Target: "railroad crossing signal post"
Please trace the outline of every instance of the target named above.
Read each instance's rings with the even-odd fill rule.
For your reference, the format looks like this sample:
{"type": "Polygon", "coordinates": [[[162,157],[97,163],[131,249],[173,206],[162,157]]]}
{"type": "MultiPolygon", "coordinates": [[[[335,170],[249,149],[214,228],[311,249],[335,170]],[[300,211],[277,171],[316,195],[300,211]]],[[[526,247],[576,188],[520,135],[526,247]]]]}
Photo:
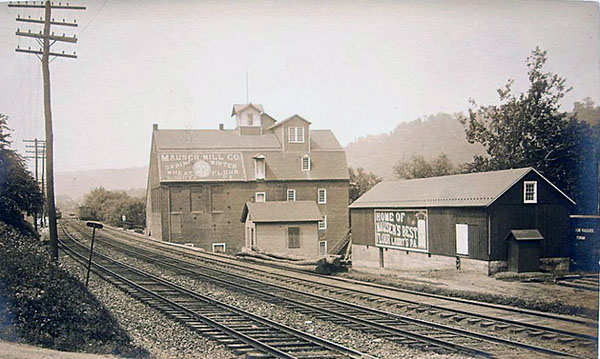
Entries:
{"type": "Polygon", "coordinates": [[[48,1],[47,2],[9,2],[8,7],[35,9],[44,9],[44,18],[34,19],[30,16],[26,18],[18,16],[16,21],[32,24],[43,24],[43,31],[36,32],[16,30],[16,35],[35,39],[41,47],[38,51],[30,48],[24,49],[17,47],[16,52],[35,54],[42,62],[43,85],[44,89],[45,135],[47,161],[46,174],[46,199],[50,240],[51,256],[54,261],[58,260],[58,243],[56,219],[54,192],[53,159],[53,138],[50,93],[50,78],[49,63],[50,56],[56,57],[77,58],[75,54],[68,54],[56,52],[51,52],[51,46],[58,42],[77,43],[76,36],[55,35],[51,30],[51,26],[58,26],[77,27],[76,22],[56,21],[52,16],[52,10],[85,10],[85,6],[76,6],[48,1]]]}
{"type": "Polygon", "coordinates": [[[95,234],[96,229],[102,229],[103,225],[102,224],[97,222],[90,221],[85,224],[89,227],[92,227],[92,235],[90,251],[89,256],[87,272],[86,279],[86,287],[88,286],[89,278],[90,274],[91,264],[93,253],[95,234]]]}

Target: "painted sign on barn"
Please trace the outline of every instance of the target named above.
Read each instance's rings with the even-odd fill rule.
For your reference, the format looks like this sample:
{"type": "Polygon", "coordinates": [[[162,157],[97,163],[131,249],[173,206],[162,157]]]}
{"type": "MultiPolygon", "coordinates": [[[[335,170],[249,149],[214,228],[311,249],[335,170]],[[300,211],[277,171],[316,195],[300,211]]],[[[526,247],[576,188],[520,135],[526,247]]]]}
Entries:
{"type": "Polygon", "coordinates": [[[245,180],[245,171],[243,159],[241,152],[220,151],[163,151],[159,152],[159,170],[161,181],[222,181],[245,180]]]}
{"type": "Polygon", "coordinates": [[[375,222],[375,245],[381,247],[387,247],[399,249],[425,251],[428,249],[427,226],[427,210],[395,210],[375,210],[374,216],[375,222]]]}

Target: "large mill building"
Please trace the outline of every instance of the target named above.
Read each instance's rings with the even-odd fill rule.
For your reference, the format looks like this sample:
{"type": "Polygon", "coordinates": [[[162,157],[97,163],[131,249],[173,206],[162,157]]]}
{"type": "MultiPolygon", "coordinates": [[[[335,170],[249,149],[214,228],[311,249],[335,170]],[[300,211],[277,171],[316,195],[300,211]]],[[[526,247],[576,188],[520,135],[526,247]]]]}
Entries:
{"type": "MultiPolygon", "coordinates": [[[[160,240],[193,245],[211,251],[234,252],[251,245],[261,248],[263,244],[250,238],[254,233],[246,233],[245,225],[240,219],[247,202],[273,202],[273,211],[278,211],[280,201],[315,202],[320,218],[317,233],[307,252],[326,252],[346,236],[348,225],[348,170],[344,150],[330,130],[310,130],[311,123],[297,115],[278,122],[266,113],[260,104],[233,105],[232,115],[237,123],[235,129],[224,129],[223,125],[213,130],[163,130],[154,125],[152,139],[147,191],[147,234],[160,240]]],[[[291,234],[298,235],[296,227],[292,230],[282,225],[269,240],[282,242],[277,248],[292,248],[291,234]]],[[[290,204],[297,220],[314,219],[315,207],[310,207],[310,213],[302,213],[307,206],[290,204]]]]}

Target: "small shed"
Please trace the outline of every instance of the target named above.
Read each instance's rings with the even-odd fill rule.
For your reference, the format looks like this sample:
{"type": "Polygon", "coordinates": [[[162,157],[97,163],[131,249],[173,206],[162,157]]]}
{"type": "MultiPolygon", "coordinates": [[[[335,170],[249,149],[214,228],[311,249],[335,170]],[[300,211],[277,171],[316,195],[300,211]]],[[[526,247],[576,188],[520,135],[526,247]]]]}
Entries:
{"type": "Polygon", "coordinates": [[[509,241],[508,266],[508,270],[512,272],[532,272],[540,270],[540,242],[544,239],[540,232],[536,229],[526,229],[524,230],[511,230],[506,239],[509,241]]]}
{"type": "Polygon", "coordinates": [[[264,202],[247,202],[243,208],[241,220],[245,225],[245,248],[257,248],[266,252],[290,254],[306,258],[327,254],[327,241],[319,241],[319,224],[323,219],[316,202],[312,201],[268,201],[264,202]]]}

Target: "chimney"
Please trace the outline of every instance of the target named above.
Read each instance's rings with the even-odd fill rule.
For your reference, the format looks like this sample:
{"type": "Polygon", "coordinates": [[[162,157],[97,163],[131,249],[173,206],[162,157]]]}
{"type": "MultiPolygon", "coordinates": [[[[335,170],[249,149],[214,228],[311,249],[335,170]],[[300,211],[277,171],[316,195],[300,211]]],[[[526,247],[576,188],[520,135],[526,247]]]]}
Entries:
{"type": "Polygon", "coordinates": [[[158,124],[153,124],[153,130],[158,130],[158,124]]]}
{"type": "Polygon", "coordinates": [[[220,131],[224,130],[224,124],[222,123],[220,124],[219,125],[219,130],[222,130],[220,131]]]}

